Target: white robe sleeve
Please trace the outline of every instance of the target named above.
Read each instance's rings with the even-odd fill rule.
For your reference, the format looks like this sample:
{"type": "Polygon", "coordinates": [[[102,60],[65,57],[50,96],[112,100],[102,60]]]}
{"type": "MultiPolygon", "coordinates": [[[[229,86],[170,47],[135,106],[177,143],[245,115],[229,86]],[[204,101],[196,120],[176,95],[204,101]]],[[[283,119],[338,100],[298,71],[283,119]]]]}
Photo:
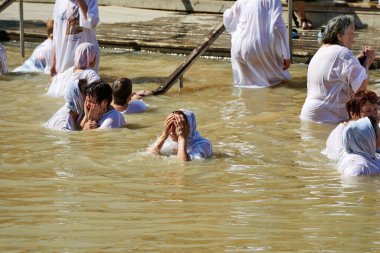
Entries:
{"type": "Polygon", "coordinates": [[[98,1],[96,0],[87,0],[86,3],[87,1],[88,10],[86,15],[85,16],[81,9],[80,10],[80,26],[85,28],[88,29],[93,29],[96,27],[100,20],[99,17],[98,5],[98,1]],[[87,14],[87,20],[85,17],[87,14]]]}

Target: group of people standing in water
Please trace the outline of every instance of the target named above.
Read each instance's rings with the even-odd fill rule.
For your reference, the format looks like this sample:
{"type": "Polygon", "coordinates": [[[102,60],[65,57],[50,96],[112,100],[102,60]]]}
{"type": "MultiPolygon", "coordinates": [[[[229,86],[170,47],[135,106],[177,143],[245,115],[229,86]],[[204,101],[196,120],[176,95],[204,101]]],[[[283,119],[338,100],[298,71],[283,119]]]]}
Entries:
{"type": "MultiPolygon", "coordinates": [[[[330,19],[325,28],[321,46],[309,63],[307,77],[307,96],[300,115],[301,120],[319,123],[340,123],[330,135],[327,141],[325,152],[329,158],[338,162],[337,168],[342,174],[350,176],[376,174],[380,174],[380,156],[376,151],[380,146],[380,139],[378,109],[378,98],[376,93],[367,90],[369,81],[368,69],[374,61],[376,54],[373,48],[365,46],[360,56],[354,56],[351,49],[354,39],[355,26],[353,16],[343,15],[330,19]]],[[[255,1],[247,0],[237,0],[231,8],[224,12],[224,23],[227,30],[231,35],[231,59],[234,81],[236,86],[250,88],[258,88],[272,86],[290,79],[289,71],[290,61],[289,45],[286,26],[281,16],[282,12],[281,0],[270,1],[262,0],[255,1]]]]}
{"type": "MultiPolygon", "coordinates": [[[[353,16],[343,15],[331,19],[326,25],[322,45],[313,57],[308,67],[307,82],[307,96],[300,115],[302,120],[324,123],[340,123],[328,138],[325,152],[329,158],[338,162],[338,169],[344,175],[363,175],[380,173],[380,157],[376,151],[380,146],[379,118],[377,105],[378,97],[374,92],[367,90],[369,81],[368,70],[375,59],[376,54],[374,49],[366,46],[357,58],[350,50],[354,39],[355,24],[353,16]]],[[[97,128],[119,128],[125,125],[124,113],[146,112],[148,106],[141,98],[150,94],[144,91],[132,93],[132,82],[127,78],[121,78],[109,84],[101,79],[98,74],[100,55],[95,29],[99,21],[98,5],[96,0],[62,0],[55,3],[53,18],[54,26],[52,37],[49,32],[45,48],[50,46],[50,55],[33,66],[40,66],[43,72],[52,74],[52,81],[47,95],[65,97],[66,104],[46,123],[47,128],[70,130],[89,130],[97,128]]],[[[291,79],[289,68],[291,64],[287,29],[282,16],[281,0],[237,0],[224,14],[223,19],[227,32],[231,34],[231,60],[234,83],[237,87],[252,88],[260,88],[272,86],[291,79]]],[[[162,132],[156,141],[148,150],[152,153],[167,155],[175,155],[181,160],[189,160],[212,157],[213,153],[210,141],[201,137],[198,131],[194,113],[189,110],[180,109],[174,111],[167,116],[162,132]]]]}

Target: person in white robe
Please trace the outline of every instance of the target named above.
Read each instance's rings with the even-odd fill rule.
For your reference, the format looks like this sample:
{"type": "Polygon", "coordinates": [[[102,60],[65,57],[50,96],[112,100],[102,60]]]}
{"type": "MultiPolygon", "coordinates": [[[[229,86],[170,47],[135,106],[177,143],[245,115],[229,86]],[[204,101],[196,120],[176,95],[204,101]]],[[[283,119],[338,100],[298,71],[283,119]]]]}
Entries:
{"type": "Polygon", "coordinates": [[[272,86],[290,79],[290,74],[288,70],[290,66],[290,55],[287,29],[282,18],[282,5],[280,0],[254,0],[237,0],[232,7],[226,10],[223,15],[224,24],[226,29],[231,36],[231,59],[234,82],[236,86],[243,87],[258,88],[272,86]]]}
{"type": "Polygon", "coordinates": [[[111,85],[113,98],[112,105],[115,109],[123,114],[131,114],[142,113],[148,111],[149,105],[142,100],[142,97],[151,95],[152,93],[148,91],[143,90],[134,92],[132,92],[132,81],[128,78],[117,78],[111,85]]]}
{"type": "MultiPolygon", "coordinates": [[[[346,102],[346,109],[349,115],[349,121],[353,121],[369,116],[377,120],[379,119],[377,101],[378,103],[379,98],[375,92],[367,90],[362,90],[352,95],[349,101],[346,102]]],[[[338,123],[340,124],[330,133],[326,142],[326,149],[322,153],[326,154],[328,158],[334,161],[338,161],[343,149],[342,138],[344,130],[349,123],[349,122],[338,123]]]]}
{"type": "Polygon", "coordinates": [[[179,160],[186,161],[210,158],[213,156],[213,151],[211,143],[208,139],[201,137],[200,133],[197,130],[197,124],[195,115],[191,110],[180,109],[168,115],[165,121],[163,131],[153,145],[148,148],[148,152],[155,154],[158,154],[166,156],[170,156],[175,155],[179,160]]]}
{"type": "Polygon", "coordinates": [[[54,97],[58,97],[65,96],[69,88],[73,83],[77,83],[79,79],[85,79],[89,83],[100,79],[97,73],[93,68],[96,60],[97,50],[93,44],[85,42],[81,44],[76,48],[75,53],[74,62],[74,66],[68,69],[64,72],[56,75],[53,78],[47,93],[47,95],[54,97]]]}
{"type": "Polygon", "coordinates": [[[74,65],[74,54],[75,50],[81,43],[86,42],[92,43],[95,47],[97,51],[94,69],[97,73],[98,71],[100,52],[98,42],[96,38],[96,27],[99,22],[98,0],[56,0],[55,2],[53,15],[54,21],[53,48],[53,60],[51,68],[51,75],[53,76],[58,73],[62,73],[74,65]]]}
{"type": "Polygon", "coordinates": [[[69,131],[80,130],[79,126],[82,119],[84,115],[84,90],[87,85],[87,81],[83,79],[77,83],[73,83],[65,97],[65,101],[66,101],[65,105],[61,108],[45,123],[45,127],[50,129],[59,130],[64,130],[69,131]]]}
{"type": "Polygon", "coordinates": [[[352,122],[344,129],[343,136],[343,143],[344,151],[341,156],[336,169],[344,176],[360,176],[376,174],[380,174],[380,158],[376,153],[376,149],[380,141],[380,136],[379,127],[376,120],[366,117],[353,122],[352,122]]]}
{"type": "Polygon", "coordinates": [[[0,75],[3,74],[4,74],[8,72],[8,68],[7,53],[5,49],[1,43],[0,46],[0,75]]]}
{"type": "Polygon", "coordinates": [[[53,44],[53,30],[54,22],[51,18],[47,22],[47,39],[35,48],[32,54],[23,64],[12,71],[13,72],[25,73],[34,72],[42,72],[46,74],[50,74],[50,70],[52,62],[53,44]]]}
{"type": "Polygon", "coordinates": [[[320,123],[337,123],[346,121],[349,117],[345,107],[346,101],[350,99],[351,95],[360,90],[366,90],[369,81],[368,70],[375,58],[375,50],[369,47],[365,47],[362,56],[366,56],[362,67],[359,61],[353,54],[350,49],[354,40],[354,33],[355,29],[353,16],[344,15],[333,18],[329,21],[325,29],[323,40],[323,44],[313,57],[308,67],[307,80],[307,96],[301,112],[300,119],[320,123]]]}
{"type": "Polygon", "coordinates": [[[89,84],[85,90],[85,103],[84,108],[85,114],[80,124],[83,130],[101,129],[120,128],[125,125],[125,119],[123,115],[111,106],[112,98],[112,89],[110,85],[102,80],[98,80],[89,84]]]}

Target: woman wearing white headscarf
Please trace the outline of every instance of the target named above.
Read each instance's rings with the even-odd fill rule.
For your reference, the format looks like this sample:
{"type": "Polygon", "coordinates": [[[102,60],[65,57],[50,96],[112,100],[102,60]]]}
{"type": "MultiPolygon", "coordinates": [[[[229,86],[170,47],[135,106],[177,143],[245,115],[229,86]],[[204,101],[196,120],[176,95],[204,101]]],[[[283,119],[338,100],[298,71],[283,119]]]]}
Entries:
{"type": "Polygon", "coordinates": [[[342,175],[349,176],[358,176],[374,174],[380,174],[380,160],[376,154],[376,148],[380,139],[378,126],[376,121],[366,117],[353,122],[352,122],[344,129],[343,136],[343,143],[344,151],[338,163],[338,170],[342,175]]]}
{"type": "Polygon", "coordinates": [[[75,53],[74,62],[74,66],[68,69],[64,72],[55,76],[52,80],[51,84],[47,93],[49,95],[55,97],[65,96],[70,86],[73,82],[77,83],[79,79],[85,79],[89,83],[101,79],[93,68],[95,64],[97,52],[97,48],[93,44],[85,42],[81,44],[76,48],[75,53]]]}
{"type": "Polygon", "coordinates": [[[224,12],[224,24],[227,30],[231,35],[231,59],[234,81],[236,86],[256,88],[271,86],[278,84],[284,80],[290,80],[290,75],[288,69],[290,66],[290,60],[289,43],[287,33],[287,29],[282,18],[282,6],[280,0],[237,0],[232,7],[224,12]]]}
{"type": "Polygon", "coordinates": [[[209,140],[200,136],[200,134],[197,130],[197,125],[194,113],[188,110],[180,109],[168,115],[164,124],[164,127],[160,137],[156,141],[148,150],[149,152],[167,156],[176,155],[179,160],[186,161],[200,159],[211,158],[213,154],[212,146],[209,140]]]}
{"type": "Polygon", "coordinates": [[[65,105],[61,108],[46,122],[45,127],[50,128],[48,129],[63,130],[72,131],[81,129],[79,125],[84,115],[84,98],[83,96],[84,90],[87,85],[87,81],[82,79],[77,83],[73,83],[68,92],[65,96],[65,101],[66,101],[65,105]]]}
{"type": "Polygon", "coordinates": [[[98,72],[99,59],[100,55],[99,46],[96,37],[96,32],[95,28],[99,22],[98,0],[56,0],[55,3],[53,16],[54,20],[53,51],[53,61],[51,69],[51,75],[53,76],[58,73],[62,73],[74,65],[73,58],[74,60],[74,53],[77,46],[84,42],[88,42],[93,44],[97,51],[97,57],[95,62],[94,69],[98,72]]]}

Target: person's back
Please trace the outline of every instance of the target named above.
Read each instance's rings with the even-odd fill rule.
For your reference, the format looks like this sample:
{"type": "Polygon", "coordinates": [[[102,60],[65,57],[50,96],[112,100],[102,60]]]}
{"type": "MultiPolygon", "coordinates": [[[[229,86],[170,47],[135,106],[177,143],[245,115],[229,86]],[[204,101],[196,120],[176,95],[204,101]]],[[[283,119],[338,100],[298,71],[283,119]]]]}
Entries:
{"type": "Polygon", "coordinates": [[[256,1],[246,0],[238,0],[233,6],[225,11],[223,16],[226,29],[231,35],[231,60],[235,85],[243,87],[259,88],[279,84],[281,81],[290,79],[290,75],[287,69],[290,65],[290,60],[289,44],[286,31],[286,27],[282,17],[282,6],[280,0],[268,1],[260,0],[256,1]]]}
{"type": "Polygon", "coordinates": [[[344,129],[343,136],[343,142],[344,151],[339,160],[337,167],[338,171],[343,175],[348,176],[358,176],[376,174],[380,174],[380,161],[376,153],[376,148],[379,143],[380,137],[379,127],[376,120],[366,117],[353,122],[352,122],[344,129]]]}
{"type": "Polygon", "coordinates": [[[50,74],[50,70],[53,58],[53,32],[54,22],[51,18],[47,22],[47,39],[36,48],[35,49],[30,57],[20,66],[13,70],[13,72],[20,72],[24,73],[31,72],[42,72],[46,74],[50,74]]]}

